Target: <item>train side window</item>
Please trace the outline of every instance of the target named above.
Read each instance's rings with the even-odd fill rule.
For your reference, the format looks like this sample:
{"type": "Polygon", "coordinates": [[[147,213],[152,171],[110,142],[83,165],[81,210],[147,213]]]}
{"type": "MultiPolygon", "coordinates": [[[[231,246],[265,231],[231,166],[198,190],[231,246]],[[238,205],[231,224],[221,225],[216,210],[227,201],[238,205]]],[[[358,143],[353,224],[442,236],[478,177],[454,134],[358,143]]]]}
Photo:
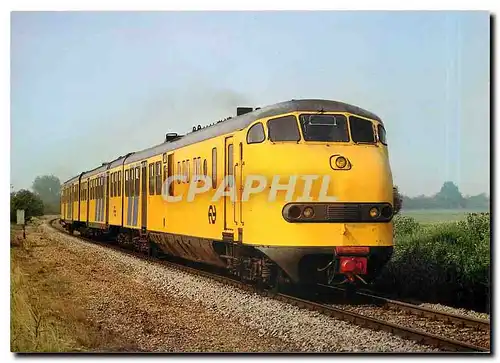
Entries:
{"type": "Polygon", "coordinates": [[[135,170],[135,196],[139,196],[140,194],[140,167],[136,167],[135,170]]]}
{"type": "Polygon", "coordinates": [[[190,159],[186,160],[186,168],[187,166],[186,177],[187,179],[186,180],[188,184],[190,181],[190,176],[191,178],[190,171],[190,160],[188,160],[190,159]]]}
{"type": "Polygon", "coordinates": [[[379,140],[382,144],[387,145],[386,132],[384,127],[380,124],[377,126],[378,132],[378,136],[379,140]]]}
{"type": "Polygon", "coordinates": [[[162,184],[161,179],[162,181],[162,176],[161,161],[159,161],[155,163],[156,169],[156,193],[157,195],[161,195],[161,190],[162,184]]]}
{"type": "Polygon", "coordinates": [[[229,178],[229,184],[228,182],[229,187],[233,187],[233,168],[234,164],[233,149],[233,144],[229,144],[231,145],[228,145],[228,160],[227,165],[228,169],[227,171],[227,175],[231,176],[231,178],[229,178]]]}
{"type": "Polygon", "coordinates": [[[130,177],[129,181],[130,185],[130,196],[133,197],[136,195],[135,184],[135,169],[133,166],[130,170],[130,177]]]}
{"type": "Polygon", "coordinates": [[[263,125],[259,122],[260,123],[255,124],[248,130],[247,137],[247,144],[260,143],[264,141],[265,141],[265,134],[263,125]]]}
{"type": "Polygon", "coordinates": [[[128,197],[129,195],[129,183],[128,185],[129,177],[129,170],[125,170],[125,179],[124,177],[125,181],[125,197],[128,197]]]}
{"type": "Polygon", "coordinates": [[[155,187],[154,168],[154,164],[152,163],[150,164],[149,165],[149,195],[153,195],[154,193],[155,187]]]}
{"type": "Polygon", "coordinates": [[[119,196],[118,195],[119,186],[118,179],[118,172],[119,171],[115,172],[115,180],[114,185],[115,183],[115,197],[119,196]]]}
{"type": "MultiPolygon", "coordinates": [[[[180,177],[181,175],[181,163],[179,162],[177,162],[177,176],[180,177]]],[[[177,183],[179,184],[181,183],[180,179],[177,179],[177,183]]]]}
{"type": "Polygon", "coordinates": [[[183,160],[182,163],[182,175],[184,178],[183,182],[185,182],[186,171],[185,160],[183,160]]]}
{"type": "Polygon", "coordinates": [[[118,196],[121,196],[122,187],[121,180],[121,171],[118,171],[118,196]]]}
{"type": "Polygon", "coordinates": [[[203,174],[206,178],[207,174],[207,161],[205,158],[203,161],[203,174]]]}
{"type": "Polygon", "coordinates": [[[351,135],[352,141],[359,143],[375,143],[375,135],[373,125],[371,121],[354,116],[350,116],[349,119],[351,135]]]}
{"type": "Polygon", "coordinates": [[[216,189],[217,176],[217,150],[218,149],[214,148],[212,150],[212,188],[215,189],[216,189]]]}
{"type": "Polygon", "coordinates": [[[163,167],[163,171],[162,182],[165,183],[167,178],[167,172],[168,174],[167,168],[167,164],[164,164],[163,167]]]}
{"type": "Polygon", "coordinates": [[[197,159],[196,157],[192,159],[193,161],[193,180],[196,182],[198,178],[197,179],[198,175],[198,168],[197,159]]]}
{"type": "Polygon", "coordinates": [[[274,142],[277,141],[294,141],[296,142],[300,140],[300,135],[295,116],[290,115],[269,120],[267,123],[269,135],[269,139],[274,142]]]}
{"type": "Polygon", "coordinates": [[[111,188],[110,189],[110,196],[113,197],[115,196],[115,173],[111,173],[111,177],[110,184],[111,188]]]}

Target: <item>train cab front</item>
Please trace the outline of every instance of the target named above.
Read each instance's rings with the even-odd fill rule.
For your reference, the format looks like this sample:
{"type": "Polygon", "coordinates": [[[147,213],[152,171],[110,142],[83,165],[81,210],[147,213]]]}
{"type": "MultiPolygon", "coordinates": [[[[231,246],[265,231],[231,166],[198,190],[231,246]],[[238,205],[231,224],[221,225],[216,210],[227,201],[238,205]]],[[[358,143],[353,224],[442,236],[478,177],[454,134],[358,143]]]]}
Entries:
{"type": "Polygon", "coordinates": [[[393,254],[393,232],[392,219],[394,214],[393,185],[389,161],[385,131],[382,121],[365,114],[359,115],[346,112],[298,112],[292,117],[282,118],[278,127],[269,126],[269,140],[274,141],[267,150],[279,163],[267,167],[272,173],[283,175],[297,175],[293,197],[287,200],[284,191],[278,199],[259,211],[274,228],[267,231],[267,237],[274,242],[274,246],[264,246],[259,249],[277,263],[294,283],[319,283],[332,284],[351,282],[370,283],[378,274],[393,254]],[[293,134],[294,145],[287,141],[291,139],[293,134]]]}

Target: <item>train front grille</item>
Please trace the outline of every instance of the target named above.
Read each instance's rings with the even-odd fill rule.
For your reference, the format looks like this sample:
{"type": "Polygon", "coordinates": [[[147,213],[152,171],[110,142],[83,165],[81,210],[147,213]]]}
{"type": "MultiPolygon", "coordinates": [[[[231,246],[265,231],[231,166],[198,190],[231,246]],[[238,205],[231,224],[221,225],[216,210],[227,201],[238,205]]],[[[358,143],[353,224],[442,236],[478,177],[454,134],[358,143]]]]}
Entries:
{"type": "Polygon", "coordinates": [[[354,222],[362,220],[362,215],[360,206],[356,204],[347,205],[343,205],[328,205],[326,208],[326,219],[329,221],[350,222],[354,222]]]}

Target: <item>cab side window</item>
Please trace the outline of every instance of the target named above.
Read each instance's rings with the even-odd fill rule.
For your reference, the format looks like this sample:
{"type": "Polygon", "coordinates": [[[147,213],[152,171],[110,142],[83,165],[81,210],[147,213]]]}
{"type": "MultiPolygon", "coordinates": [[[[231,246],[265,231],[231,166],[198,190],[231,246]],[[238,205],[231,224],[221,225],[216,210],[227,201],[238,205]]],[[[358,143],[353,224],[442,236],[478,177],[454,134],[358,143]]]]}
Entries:
{"type": "Polygon", "coordinates": [[[297,122],[295,116],[290,115],[269,120],[267,123],[269,135],[269,139],[274,142],[275,141],[300,141],[300,134],[298,128],[297,122]]]}
{"type": "Polygon", "coordinates": [[[265,134],[263,125],[259,122],[251,127],[248,131],[247,136],[247,144],[260,143],[264,141],[265,139],[265,134]]]}

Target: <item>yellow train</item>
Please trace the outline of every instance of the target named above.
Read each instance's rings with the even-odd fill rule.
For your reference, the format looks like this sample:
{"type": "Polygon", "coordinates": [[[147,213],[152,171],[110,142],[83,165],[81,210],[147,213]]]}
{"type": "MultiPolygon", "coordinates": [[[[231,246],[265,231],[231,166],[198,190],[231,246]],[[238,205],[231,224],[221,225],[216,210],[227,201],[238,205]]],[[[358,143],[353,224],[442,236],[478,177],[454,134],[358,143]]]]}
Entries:
{"type": "Polygon", "coordinates": [[[203,128],[199,126],[186,135],[167,134],[164,142],[148,149],[131,153],[74,177],[63,184],[61,203],[61,223],[71,232],[76,230],[85,235],[102,235],[156,254],[162,253],[224,268],[243,279],[273,285],[280,282],[305,283],[336,283],[372,280],[390,258],[393,250],[393,185],[384,126],[382,120],[374,114],[352,105],[330,100],[304,100],[288,101],[257,109],[238,108],[237,115],[203,128]]]}

